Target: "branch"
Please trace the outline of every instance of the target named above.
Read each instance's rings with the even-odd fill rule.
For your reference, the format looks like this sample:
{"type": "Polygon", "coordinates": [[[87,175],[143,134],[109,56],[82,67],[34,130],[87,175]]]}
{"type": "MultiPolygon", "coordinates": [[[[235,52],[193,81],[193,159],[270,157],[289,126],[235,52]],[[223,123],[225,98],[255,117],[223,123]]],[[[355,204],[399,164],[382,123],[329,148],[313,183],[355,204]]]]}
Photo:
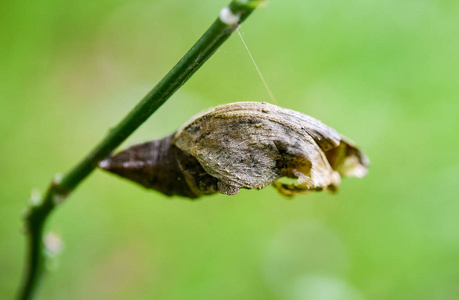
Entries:
{"type": "Polygon", "coordinates": [[[65,199],[97,166],[99,162],[110,154],[116,148],[143,123],[193,75],[212,55],[217,49],[263,0],[234,0],[226,7],[221,10],[219,17],[185,55],[153,89],[131,110],[83,160],[67,173],[59,178],[57,177],[51,182],[46,192],[40,199],[36,199],[30,203],[24,219],[28,243],[28,250],[24,282],[20,292],[19,299],[24,300],[32,298],[44,271],[45,263],[43,236],[44,226],[50,214],[58,204],[62,203],[65,199]]]}

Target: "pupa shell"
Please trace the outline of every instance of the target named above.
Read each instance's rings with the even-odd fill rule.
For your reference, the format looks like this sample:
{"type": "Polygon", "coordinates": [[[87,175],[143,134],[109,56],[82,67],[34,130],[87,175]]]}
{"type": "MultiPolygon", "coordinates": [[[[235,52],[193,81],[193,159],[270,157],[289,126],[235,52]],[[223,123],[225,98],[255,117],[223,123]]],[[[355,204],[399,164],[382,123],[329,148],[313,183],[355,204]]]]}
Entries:
{"type": "Polygon", "coordinates": [[[326,190],[335,191],[339,185],[341,176],[363,177],[367,173],[368,158],[348,140],[329,127],[317,120],[301,113],[266,103],[252,102],[241,102],[218,106],[195,116],[175,133],[162,139],[135,145],[101,162],[99,166],[104,169],[136,182],[148,188],[155,189],[167,195],[177,195],[193,198],[217,192],[229,195],[238,193],[240,189],[261,189],[271,184],[281,193],[288,196],[311,191],[326,190]],[[279,181],[282,177],[297,178],[297,184],[289,184],[279,181]]]}

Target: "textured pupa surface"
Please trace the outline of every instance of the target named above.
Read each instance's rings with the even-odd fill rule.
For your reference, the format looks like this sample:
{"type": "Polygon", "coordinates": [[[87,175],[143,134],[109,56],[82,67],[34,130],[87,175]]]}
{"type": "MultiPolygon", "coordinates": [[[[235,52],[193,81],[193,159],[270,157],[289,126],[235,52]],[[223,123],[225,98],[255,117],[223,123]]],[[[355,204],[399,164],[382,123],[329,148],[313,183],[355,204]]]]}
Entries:
{"type": "Polygon", "coordinates": [[[339,185],[341,176],[363,177],[367,172],[368,158],[350,142],[335,131],[314,118],[292,110],[266,103],[252,102],[240,102],[219,106],[206,111],[194,117],[174,134],[163,139],[136,145],[120,153],[101,162],[100,167],[139,183],[148,188],[154,188],[168,195],[179,195],[192,198],[217,192],[230,195],[238,193],[240,189],[261,189],[272,184],[280,193],[289,196],[310,191],[325,190],[335,191],[339,185]],[[283,177],[298,179],[296,184],[287,184],[278,180],[283,177]]]}

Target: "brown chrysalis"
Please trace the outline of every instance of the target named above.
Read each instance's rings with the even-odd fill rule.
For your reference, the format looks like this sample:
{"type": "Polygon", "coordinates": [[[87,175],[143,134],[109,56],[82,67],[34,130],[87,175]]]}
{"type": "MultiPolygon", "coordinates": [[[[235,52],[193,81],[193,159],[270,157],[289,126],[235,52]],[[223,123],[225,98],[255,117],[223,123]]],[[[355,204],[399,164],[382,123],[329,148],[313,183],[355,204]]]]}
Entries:
{"type": "Polygon", "coordinates": [[[350,142],[331,128],[311,117],[298,112],[266,103],[250,102],[241,102],[223,105],[208,110],[194,117],[174,134],[165,138],[136,145],[102,161],[99,166],[104,169],[167,195],[176,195],[193,198],[218,192],[229,195],[237,194],[240,189],[261,189],[272,184],[281,194],[289,196],[306,192],[324,190],[335,191],[339,185],[341,176],[363,177],[367,172],[368,158],[350,142]],[[278,180],[283,177],[298,179],[296,184],[287,184],[278,180]]]}

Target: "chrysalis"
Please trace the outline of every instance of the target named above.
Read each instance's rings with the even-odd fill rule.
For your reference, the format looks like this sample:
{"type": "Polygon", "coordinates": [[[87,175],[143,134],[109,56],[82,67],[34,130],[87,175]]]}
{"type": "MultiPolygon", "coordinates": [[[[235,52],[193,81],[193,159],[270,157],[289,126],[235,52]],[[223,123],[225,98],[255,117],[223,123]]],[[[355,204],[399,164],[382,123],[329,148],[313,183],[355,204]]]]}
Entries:
{"type": "Polygon", "coordinates": [[[176,195],[193,198],[218,192],[229,195],[237,194],[240,189],[261,189],[272,184],[281,194],[288,196],[314,191],[326,190],[335,191],[339,185],[341,176],[363,177],[367,174],[368,159],[353,143],[316,119],[298,112],[266,103],[250,102],[241,102],[223,105],[208,110],[194,117],[171,136],[136,145],[102,161],[99,166],[104,169],[167,195],[176,195]],[[298,179],[295,184],[282,183],[279,179],[283,177],[298,179]]]}

